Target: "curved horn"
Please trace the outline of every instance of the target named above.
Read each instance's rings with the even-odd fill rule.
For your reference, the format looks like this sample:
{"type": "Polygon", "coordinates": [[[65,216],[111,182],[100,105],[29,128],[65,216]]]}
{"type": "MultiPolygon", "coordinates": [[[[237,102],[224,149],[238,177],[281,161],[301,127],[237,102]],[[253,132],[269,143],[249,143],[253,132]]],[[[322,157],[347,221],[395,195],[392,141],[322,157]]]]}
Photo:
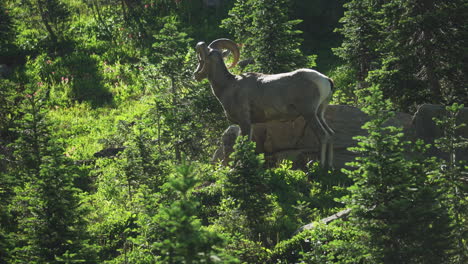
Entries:
{"type": "Polygon", "coordinates": [[[198,52],[198,56],[199,62],[198,66],[195,72],[204,72],[206,63],[205,64],[207,53],[207,48],[205,43],[203,42],[199,42],[196,46],[196,51],[198,52]]]}
{"type": "Polygon", "coordinates": [[[240,53],[239,49],[234,41],[225,38],[221,38],[221,39],[214,40],[214,41],[210,43],[208,47],[211,48],[220,50],[222,49],[226,49],[233,53],[234,59],[232,63],[229,68],[233,68],[237,63],[238,62],[240,57],[240,53]]]}

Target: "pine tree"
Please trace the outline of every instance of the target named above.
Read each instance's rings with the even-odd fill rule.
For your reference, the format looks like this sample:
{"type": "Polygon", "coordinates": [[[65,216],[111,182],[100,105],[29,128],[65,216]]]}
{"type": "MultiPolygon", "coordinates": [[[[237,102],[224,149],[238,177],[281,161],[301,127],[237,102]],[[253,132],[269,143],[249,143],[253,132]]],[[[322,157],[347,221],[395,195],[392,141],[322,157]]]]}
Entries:
{"type": "Polygon", "coordinates": [[[368,131],[368,136],[358,137],[358,147],[354,148],[360,155],[352,165],[358,169],[346,172],[356,183],[349,189],[351,193],[346,201],[353,211],[352,221],[362,230],[368,234],[369,240],[364,242],[369,249],[375,263],[445,263],[448,259],[448,251],[451,247],[449,220],[446,208],[441,205],[435,187],[429,184],[427,176],[435,167],[434,162],[424,160],[416,155],[425,149],[419,143],[414,146],[402,140],[401,129],[384,125],[393,114],[390,110],[390,102],[384,99],[381,91],[377,87],[372,87],[367,91],[371,94],[366,99],[364,110],[372,119],[362,127],[368,131]],[[412,150],[413,158],[408,158],[407,150],[412,150]]]}
{"type": "Polygon", "coordinates": [[[335,54],[345,61],[345,64],[353,69],[356,74],[355,78],[358,89],[366,88],[365,80],[369,72],[377,66],[375,64],[381,56],[377,49],[382,36],[381,31],[381,26],[379,23],[380,15],[378,11],[384,1],[374,0],[351,0],[344,4],[346,10],[343,17],[340,21],[344,26],[335,30],[345,36],[341,47],[334,49],[335,54]]]}
{"type": "Polygon", "coordinates": [[[290,71],[298,68],[315,66],[315,56],[306,57],[299,49],[302,41],[298,36],[301,32],[293,28],[302,20],[289,20],[289,0],[237,0],[229,14],[229,18],[223,20],[223,27],[231,31],[234,35],[239,43],[243,43],[243,56],[248,58],[250,57],[255,60],[255,64],[248,68],[258,72],[271,73],[278,73],[290,71]]]}
{"type": "Polygon", "coordinates": [[[246,217],[248,225],[252,233],[250,238],[255,240],[259,238],[264,239],[262,235],[266,217],[271,209],[270,201],[267,196],[269,189],[268,188],[269,177],[267,171],[263,168],[264,162],[263,157],[255,154],[255,143],[247,140],[247,137],[237,137],[234,151],[231,155],[232,170],[227,174],[224,190],[225,195],[232,198],[239,209],[246,217]]]}
{"type": "MultiPolygon", "coordinates": [[[[0,54],[4,55],[8,54],[12,47],[11,42],[13,38],[13,22],[11,16],[9,15],[9,11],[6,7],[6,2],[2,1],[0,4],[0,54]]],[[[0,77],[2,73],[0,71],[0,77]]]]}
{"type": "Polygon", "coordinates": [[[14,126],[14,121],[18,118],[18,114],[17,107],[15,101],[17,97],[17,90],[20,86],[8,80],[4,79],[0,79],[0,172],[5,172],[11,160],[11,154],[7,146],[15,140],[16,134],[15,132],[11,130],[14,126]]]}
{"type": "Polygon", "coordinates": [[[186,123],[178,119],[183,115],[180,99],[183,95],[183,91],[188,82],[186,80],[190,78],[191,74],[186,66],[188,45],[191,39],[184,32],[180,32],[180,24],[177,17],[173,16],[168,16],[163,19],[164,25],[158,34],[155,35],[155,42],[152,47],[156,51],[154,60],[157,62],[158,70],[165,76],[165,80],[169,90],[170,97],[165,104],[169,106],[165,116],[168,120],[167,124],[170,128],[170,133],[173,135],[171,141],[174,142],[174,152],[176,160],[181,161],[182,150],[180,144],[183,140],[183,134],[180,128],[180,123],[186,123]]]}
{"type": "Polygon", "coordinates": [[[133,129],[130,133],[131,138],[125,143],[126,147],[124,151],[121,155],[121,159],[117,160],[117,165],[120,169],[119,171],[122,175],[126,184],[127,194],[130,200],[133,201],[134,195],[140,187],[144,185],[154,192],[158,192],[165,181],[164,170],[164,166],[160,164],[163,160],[160,154],[158,155],[155,144],[151,140],[151,133],[147,127],[151,127],[152,123],[147,119],[134,122],[133,129]]]}
{"type": "Polygon", "coordinates": [[[236,259],[224,254],[221,248],[224,243],[223,237],[203,226],[200,219],[197,216],[200,204],[195,198],[192,193],[195,186],[199,183],[194,165],[182,165],[177,167],[175,171],[163,188],[163,192],[171,195],[175,200],[161,203],[157,214],[150,216],[151,220],[146,225],[142,225],[143,232],[139,239],[150,245],[151,251],[146,253],[152,255],[154,259],[158,259],[158,263],[235,263],[236,259]]]}
{"type": "Polygon", "coordinates": [[[53,47],[58,48],[57,44],[66,39],[66,32],[69,25],[69,21],[71,17],[71,13],[68,5],[63,0],[47,0],[21,1],[15,0],[10,3],[22,17],[21,23],[26,23],[26,27],[30,29],[38,29],[47,34],[47,37],[53,47]]]}
{"type": "Polygon", "coordinates": [[[45,93],[38,91],[26,95],[20,110],[23,114],[23,118],[19,121],[17,130],[20,138],[14,144],[18,167],[10,172],[20,176],[21,183],[15,189],[15,196],[10,205],[10,209],[16,217],[17,227],[14,237],[15,247],[12,253],[12,263],[59,263],[62,257],[69,258],[73,256],[74,261],[92,261],[93,257],[87,247],[84,217],[85,212],[80,207],[79,191],[74,185],[74,180],[77,170],[72,163],[64,155],[64,149],[61,142],[53,136],[50,123],[47,121],[44,103],[45,93]]]}
{"type": "Polygon", "coordinates": [[[371,75],[371,79],[381,84],[381,87],[385,94],[391,96],[396,104],[403,109],[407,109],[415,103],[443,103],[464,102],[468,91],[465,84],[467,80],[465,75],[459,75],[468,68],[463,62],[466,58],[466,15],[468,7],[464,1],[422,1],[418,0],[404,1],[393,0],[382,6],[382,28],[385,32],[385,40],[379,44],[379,50],[385,55],[382,61],[381,69],[371,75]]]}
{"type": "Polygon", "coordinates": [[[466,198],[468,195],[468,189],[464,175],[468,175],[468,166],[462,162],[457,160],[457,151],[468,147],[468,139],[457,135],[458,130],[467,124],[457,124],[457,117],[464,105],[454,104],[446,107],[447,116],[441,119],[434,118],[437,124],[444,132],[444,136],[435,141],[436,147],[448,155],[448,159],[441,161],[440,171],[434,171],[434,180],[441,186],[440,190],[444,206],[448,208],[453,226],[453,236],[455,243],[455,248],[453,256],[453,263],[466,263],[468,260],[468,226],[467,222],[468,216],[468,202],[466,198]]]}
{"type": "Polygon", "coordinates": [[[15,230],[15,221],[14,217],[8,209],[14,196],[14,188],[22,183],[18,176],[11,171],[15,166],[14,158],[10,144],[16,139],[16,133],[12,129],[15,125],[15,121],[20,115],[17,110],[16,100],[17,98],[16,91],[19,85],[5,79],[0,79],[0,263],[7,263],[13,246],[13,240],[11,236],[15,230]]]}
{"type": "Polygon", "coordinates": [[[342,20],[343,28],[338,30],[345,38],[341,47],[335,50],[337,55],[344,59],[347,66],[352,69],[348,74],[354,74],[357,81],[357,89],[365,87],[367,83],[379,84],[382,90],[400,110],[410,110],[415,104],[428,103],[443,103],[464,102],[468,93],[466,85],[466,74],[461,73],[467,71],[466,60],[467,35],[466,24],[466,15],[468,8],[465,0],[445,1],[431,1],[412,0],[408,1],[394,0],[390,1],[372,0],[365,0],[361,1],[351,0],[344,5],[348,10],[342,20]]]}

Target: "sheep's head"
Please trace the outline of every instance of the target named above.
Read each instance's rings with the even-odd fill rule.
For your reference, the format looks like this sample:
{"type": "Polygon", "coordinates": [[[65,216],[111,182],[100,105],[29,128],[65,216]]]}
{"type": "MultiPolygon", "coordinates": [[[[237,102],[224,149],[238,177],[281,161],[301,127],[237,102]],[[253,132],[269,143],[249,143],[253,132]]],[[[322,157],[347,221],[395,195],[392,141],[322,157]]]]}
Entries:
{"type": "MultiPolygon", "coordinates": [[[[215,40],[207,46],[206,43],[202,42],[197,43],[196,48],[198,60],[198,65],[196,70],[194,73],[194,78],[198,81],[208,77],[209,68],[216,64],[216,62],[223,59],[223,54],[223,50],[227,50],[233,54],[234,58],[232,63],[229,68],[234,67],[237,63],[240,57],[240,53],[236,43],[231,40],[227,39],[219,39],[215,40]]],[[[224,53],[225,54],[229,53],[224,53]]]]}

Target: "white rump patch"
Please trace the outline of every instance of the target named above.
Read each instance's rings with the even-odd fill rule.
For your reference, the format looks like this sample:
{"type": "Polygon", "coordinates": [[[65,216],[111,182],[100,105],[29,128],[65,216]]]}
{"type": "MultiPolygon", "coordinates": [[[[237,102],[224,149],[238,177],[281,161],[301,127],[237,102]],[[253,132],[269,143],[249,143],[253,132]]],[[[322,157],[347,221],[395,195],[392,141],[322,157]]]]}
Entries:
{"type": "Polygon", "coordinates": [[[306,68],[307,75],[310,79],[311,81],[315,82],[318,87],[320,96],[319,101],[319,105],[330,96],[331,92],[331,85],[329,81],[329,78],[321,73],[313,70],[307,69],[306,68]]]}

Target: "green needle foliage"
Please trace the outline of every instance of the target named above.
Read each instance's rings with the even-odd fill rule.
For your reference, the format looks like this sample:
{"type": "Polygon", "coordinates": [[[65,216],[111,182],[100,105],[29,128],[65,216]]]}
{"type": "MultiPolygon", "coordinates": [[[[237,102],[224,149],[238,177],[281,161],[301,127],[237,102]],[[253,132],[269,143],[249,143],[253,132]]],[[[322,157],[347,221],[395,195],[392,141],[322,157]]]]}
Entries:
{"type": "Polygon", "coordinates": [[[452,246],[450,234],[450,220],[446,208],[442,206],[435,188],[429,184],[428,175],[434,167],[434,162],[422,160],[414,153],[424,151],[424,147],[419,143],[413,146],[408,142],[403,141],[401,129],[385,125],[386,121],[394,114],[390,109],[390,102],[383,99],[382,92],[374,86],[368,89],[369,96],[364,99],[367,106],[363,109],[372,119],[362,127],[368,131],[368,136],[356,137],[359,141],[358,147],[354,148],[360,155],[351,165],[357,169],[346,172],[354,180],[355,184],[349,188],[351,194],[343,200],[353,209],[352,221],[363,231],[368,235],[368,239],[362,241],[368,248],[374,263],[445,263],[448,259],[448,251],[452,246]]]}
{"type": "Polygon", "coordinates": [[[223,27],[231,31],[235,36],[238,42],[243,44],[242,54],[246,58],[254,58],[255,62],[249,69],[260,72],[269,73],[278,73],[290,71],[298,68],[315,66],[315,56],[307,57],[299,50],[302,40],[299,36],[302,32],[293,28],[302,21],[300,20],[289,20],[289,8],[290,4],[289,0],[237,0],[229,14],[229,18],[223,20],[223,27]]]}
{"type": "Polygon", "coordinates": [[[176,171],[168,182],[164,187],[165,191],[172,192],[178,198],[167,206],[161,207],[159,212],[154,216],[153,220],[156,225],[155,241],[152,246],[161,257],[161,263],[233,263],[234,259],[222,253],[221,248],[224,242],[221,236],[203,227],[200,220],[197,216],[200,204],[190,195],[194,188],[199,182],[195,174],[194,167],[189,165],[183,165],[178,167],[176,171]]]}
{"type": "Polygon", "coordinates": [[[457,133],[465,130],[455,120],[462,105],[451,105],[446,119],[438,121],[446,134],[434,143],[449,159],[422,159],[425,145],[404,142],[401,130],[384,126],[391,114],[387,97],[396,109],[411,110],[419,103],[467,102],[467,0],[461,0],[235,0],[2,0],[0,4],[0,263],[397,263],[467,263],[467,166],[460,162],[466,145],[457,133]],[[218,38],[230,38],[239,43],[242,59],[252,59],[256,63],[234,71],[284,72],[303,67],[315,67],[315,53],[320,54],[318,69],[331,69],[336,88],[334,99],[338,102],[362,106],[374,119],[366,125],[369,135],[362,138],[356,150],[360,155],[349,178],[335,171],[326,173],[315,164],[306,171],[293,169],[297,164],[285,160],[273,165],[255,152],[255,145],[244,138],[238,140],[232,162],[228,167],[210,163],[211,155],[220,144],[222,132],[228,125],[222,107],[213,95],[207,82],[194,82],[192,75],[197,65],[196,41],[208,42],[218,38]],[[353,209],[353,214],[327,224],[316,223],[346,208],[353,209]],[[342,28],[338,29],[344,39],[333,33],[343,10],[342,28]],[[296,234],[304,226],[314,222],[312,229],[296,234]],[[383,95],[377,89],[366,90],[372,84],[379,85],[383,95]],[[335,57],[330,55],[334,46],[339,46],[335,57]]]}
{"type": "Polygon", "coordinates": [[[24,115],[17,123],[19,136],[14,145],[16,158],[20,180],[14,191],[16,195],[10,205],[11,212],[16,216],[17,222],[16,231],[13,236],[15,247],[12,251],[12,258],[10,263],[60,263],[60,258],[72,258],[75,262],[94,261],[92,252],[87,244],[87,234],[85,230],[84,211],[80,206],[80,190],[73,185],[78,170],[68,158],[64,156],[64,150],[60,141],[54,137],[47,119],[44,100],[45,96],[43,91],[37,91],[26,94],[20,111],[24,115]]]}
{"type": "Polygon", "coordinates": [[[435,122],[444,130],[444,136],[434,142],[436,147],[442,151],[448,154],[448,159],[442,161],[441,168],[435,175],[435,181],[441,186],[440,190],[444,206],[448,208],[453,225],[453,235],[455,242],[455,249],[453,253],[453,263],[464,263],[468,261],[468,199],[468,187],[466,183],[468,172],[468,166],[463,162],[457,160],[457,151],[468,148],[468,139],[457,135],[458,130],[466,126],[466,124],[457,124],[457,118],[464,104],[454,104],[446,107],[447,116],[442,119],[434,118],[435,122]]]}
{"type": "Polygon", "coordinates": [[[247,137],[238,137],[234,147],[234,151],[231,155],[232,170],[227,175],[224,189],[225,195],[232,198],[240,211],[246,216],[248,226],[252,233],[250,238],[256,238],[260,237],[266,221],[266,218],[271,209],[271,205],[267,195],[269,191],[268,186],[269,176],[267,172],[263,167],[264,163],[262,156],[255,154],[255,143],[248,140],[247,137]]]}
{"type": "Polygon", "coordinates": [[[2,1],[2,3],[0,3],[0,53],[3,54],[9,54],[12,50],[13,45],[12,44],[12,40],[14,39],[13,22],[13,21],[6,7],[5,2],[2,1]]]}
{"type": "Polygon", "coordinates": [[[346,11],[344,16],[341,20],[344,26],[337,31],[345,37],[341,47],[335,50],[337,55],[344,60],[346,65],[343,69],[352,69],[343,75],[352,74],[354,78],[348,79],[353,81],[356,90],[368,87],[370,83],[379,84],[381,89],[400,110],[414,109],[415,104],[428,103],[444,103],[465,102],[467,98],[466,75],[467,65],[460,62],[466,59],[467,54],[466,50],[467,44],[466,15],[468,6],[464,0],[445,1],[395,0],[388,1],[376,0],[349,0],[345,5],[346,11]]]}

